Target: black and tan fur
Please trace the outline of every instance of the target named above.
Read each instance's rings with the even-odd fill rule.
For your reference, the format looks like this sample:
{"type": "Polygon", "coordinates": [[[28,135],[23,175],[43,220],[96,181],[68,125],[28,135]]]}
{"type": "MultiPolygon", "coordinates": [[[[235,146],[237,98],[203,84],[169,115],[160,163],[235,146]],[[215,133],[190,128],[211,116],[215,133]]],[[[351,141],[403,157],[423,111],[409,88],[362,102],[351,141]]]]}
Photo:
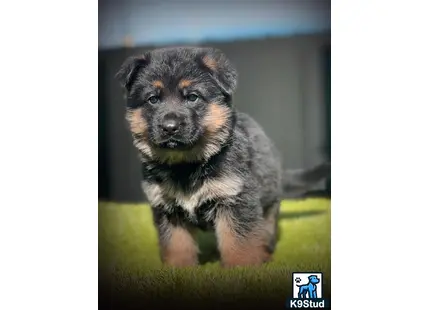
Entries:
{"type": "MultiPolygon", "coordinates": [[[[259,125],[249,116],[236,110],[232,103],[232,97],[237,85],[237,72],[223,53],[218,50],[209,48],[179,48],[158,49],[126,60],[117,75],[127,93],[127,117],[135,146],[139,151],[142,167],[142,187],[152,207],[155,224],[158,230],[162,261],[171,266],[192,266],[198,264],[198,247],[195,240],[196,229],[215,229],[222,265],[227,266],[259,265],[269,260],[275,248],[280,199],[285,183],[279,155],[275,147],[259,125]]],[[[301,185],[313,183],[326,177],[314,173],[309,179],[303,174],[296,178],[301,185]]]]}

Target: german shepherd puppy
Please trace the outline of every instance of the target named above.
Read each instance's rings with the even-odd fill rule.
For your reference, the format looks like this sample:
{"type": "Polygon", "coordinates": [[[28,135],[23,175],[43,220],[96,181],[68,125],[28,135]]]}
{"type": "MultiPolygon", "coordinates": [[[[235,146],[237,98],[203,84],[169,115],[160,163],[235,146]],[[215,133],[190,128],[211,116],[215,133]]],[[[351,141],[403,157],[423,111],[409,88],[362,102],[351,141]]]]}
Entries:
{"type": "Polygon", "coordinates": [[[270,260],[276,244],[277,221],[283,187],[305,187],[327,177],[329,164],[319,166],[312,170],[293,174],[293,180],[285,180],[278,151],[258,123],[249,116],[236,110],[232,104],[232,97],[237,85],[237,71],[222,52],[213,48],[179,47],[158,49],[126,60],[116,75],[126,91],[127,97],[126,118],[142,163],[142,186],[152,208],[154,220],[158,233],[162,261],[169,266],[193,266],[198,264],[198,248],[194,236],[196,229],[215,229],[222,265],[226,267],[252,265],[259,265],[270,260]]]}

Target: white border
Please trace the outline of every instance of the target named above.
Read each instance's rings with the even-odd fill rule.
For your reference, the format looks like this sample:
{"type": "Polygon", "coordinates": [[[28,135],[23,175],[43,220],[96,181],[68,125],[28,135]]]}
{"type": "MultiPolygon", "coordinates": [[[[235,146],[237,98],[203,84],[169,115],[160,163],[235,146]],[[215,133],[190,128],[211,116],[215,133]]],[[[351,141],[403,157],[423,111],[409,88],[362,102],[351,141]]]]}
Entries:
{"type": "Polygon", "coordinates": [[[1,91],[0,134],[1,145],[0,158],[0,207],[0,309],[97,309],[97,138],[97,87],[98,83],[97,56],[97,1],[52,1],[32,1],[2,2],[0,9],[0,28],[2,45],[0,56],[1,91]]]}
{"type": "Polygon", "coordinates": [[[338,1],[332,1],[332,215],[332,309],[419,309],[428,306],[427,293],[418,294],[416,284],[410,275],[415,273],[424,279],[429,279],[429,221],[428,212],[430,205],[427,195],[429,191],[430,154],[429,150],[430,114],[429,77],[430,45],[426,39],[429,26],[428,9],[424,5],[424,1],[338,1]]]}

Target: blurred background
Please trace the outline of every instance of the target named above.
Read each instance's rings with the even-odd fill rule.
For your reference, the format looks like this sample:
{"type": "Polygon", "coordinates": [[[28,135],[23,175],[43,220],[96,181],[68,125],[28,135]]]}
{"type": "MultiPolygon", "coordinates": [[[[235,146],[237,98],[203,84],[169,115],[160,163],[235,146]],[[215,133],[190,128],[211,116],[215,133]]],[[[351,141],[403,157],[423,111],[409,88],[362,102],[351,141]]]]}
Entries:
{"type": "MultiPolygon", "coordinates": [[[[330,0],[287,0],[245,1],[209,0],[191,1],[99,0],[99,160],[99,200],[122,202],[140,202],[145,200],[140,185],[140,171],[139,162],[124,118],[125,104],[122,90],[114,77],[124,60],[129,56],[141,53],[149,49],[174,45],[188,45],[211,46],[221,49],[237,67],[239,74],[238,90],[234,96],[234,103],[238,109],[251,115],[260,123],[282,153],[285,168],[309,168],[330,158],[330,0]]],[[[317,185],[314,192],[320,195],[330,195],[330,183],[317,185]]]]}

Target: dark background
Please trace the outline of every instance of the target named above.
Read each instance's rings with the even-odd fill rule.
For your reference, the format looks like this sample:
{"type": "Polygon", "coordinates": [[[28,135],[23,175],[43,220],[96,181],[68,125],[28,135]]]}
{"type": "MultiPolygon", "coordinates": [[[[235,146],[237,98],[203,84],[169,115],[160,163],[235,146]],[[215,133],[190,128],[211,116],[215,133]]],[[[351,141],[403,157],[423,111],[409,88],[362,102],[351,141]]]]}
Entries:
{"type": "MultiPolygon", "coordinates": [[[[236,27],[235,21],[240,17],[245,25],[246,19],[235,6],[231,6],[230,15],[218,18],[224,21],[218,36],[210,35],[208,17],[200,18],[201,34],[207,32],[207,39],[192,40],[196,27],[188,29],[186,24],[166,25],[158,21],[163,18],[155,18],[154,13],[167,12],[150,1],[124,1],[121,6],[117,2],[103,1],[99,9],[100,40],[99,53],[99,199],[122,202],[139,202],[145,200],[140,185],[140,171],[138,159],[124,118],[125,106],[122,90],[114,77],[124,60],[129,56],[141,53],[146,50],[169,45],[196,45],[220,48],[228,56],[238,69],[239,75],[238,89],[234,97],[234,103],[238,109],[248,113],[259,122],[283,154],[284,168],[308,168],[330,158],[330,30],[323,27],[327,17],[316,23],[311,17],[320,15],[331,3],[326,1],[304,1],[305,5],[292,1],[278,2],[268,1],[266,6],[254,9],[256,16],[259,10],[267,15],[271,12],[281,22],[284,15],[287,21],[283,25],[286,34],[257,35],[264,24],[250,19],[247,27],[254,29],[244,36],[236,27]],[[151,40],[146,38],[164,38],[164,41],[151,40]],[[123,35],[123,42],[118,42],[119,34],[123,35]],[[286,13],[278,13],[274,13],[283,8],[286,13]],[[291,28],[307,30],[293,32],[291,28]],[[142,16],[141,20],[132,16],[142,16]],[[226,27],[229,21],[232,26],[226,27]]],[[[185,14],[198,14],[192,2],[179,1],[185,14]]],[[[171,20],[182,17],[179,11],[170,13],[167,17],[171,20]]],[[[320,184],[315,190],[329,190],[329,184],[320,184]]],[[[209,6],[200,6],[201,11],[210,6],[216,9],[214,2],[204,1],[209,6]]]]}

